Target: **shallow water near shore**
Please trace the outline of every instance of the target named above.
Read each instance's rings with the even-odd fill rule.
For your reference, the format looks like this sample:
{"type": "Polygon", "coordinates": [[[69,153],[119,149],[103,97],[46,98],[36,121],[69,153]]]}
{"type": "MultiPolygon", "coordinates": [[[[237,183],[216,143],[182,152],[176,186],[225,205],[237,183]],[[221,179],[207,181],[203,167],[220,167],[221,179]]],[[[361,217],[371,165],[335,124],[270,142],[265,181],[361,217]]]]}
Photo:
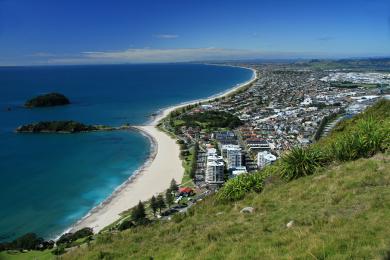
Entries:
{"type": "Polygon", "coordinates": [[[75,120],[89,124],[105,124],[115,126],[127,123],[134,124],[141,124],[146,122],[151,114],[164,107],[195,99],[207,97],[225,90],[252,78],[252,71],[240,68],[194,64],[156,64],[154,65],[115,65],[0,68],[0,214],[0,241],[7,241],[27,232],[34,232],[46,238],[52,238],[59,234],[82,217],[95,206],[99,204],[136,171],[147,159],[150,153],[150,143],[146,137],[135,131],[101,132],[66,135],[56,134],[17,134],[13,132],[18,125],[44,120],[75,120]],[[60,107],[33,109],[26,109],[22,107],[25,100],[36,95],[53,91],[64,93],[72,101],[71,105],[60,107]]]}

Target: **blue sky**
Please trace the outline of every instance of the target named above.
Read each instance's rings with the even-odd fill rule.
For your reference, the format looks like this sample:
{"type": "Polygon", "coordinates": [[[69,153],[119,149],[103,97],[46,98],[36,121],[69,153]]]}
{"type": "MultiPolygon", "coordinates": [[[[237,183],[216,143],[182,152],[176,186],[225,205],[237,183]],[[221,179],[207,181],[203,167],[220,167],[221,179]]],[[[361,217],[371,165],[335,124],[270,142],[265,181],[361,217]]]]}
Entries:
{"type": "Polygon", "coordinates": [[[390,0],[322,0],[290,0],[249,1],[241,0],[182,0],[178,1],[162,0],[125,1],[117,0],[77,0],[0,0],[0,65],[105,63],[138,62],[157,62],[259,58],[289,58],[390,56],[390,0]]]}

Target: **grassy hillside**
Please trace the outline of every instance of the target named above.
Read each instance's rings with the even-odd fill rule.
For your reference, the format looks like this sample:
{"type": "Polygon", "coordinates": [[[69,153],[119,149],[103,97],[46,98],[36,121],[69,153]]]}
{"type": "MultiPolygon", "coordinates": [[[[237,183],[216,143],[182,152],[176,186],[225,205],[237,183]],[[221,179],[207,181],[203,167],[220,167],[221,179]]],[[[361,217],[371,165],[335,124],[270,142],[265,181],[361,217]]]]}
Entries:
{"type": "Polygon", "coordinates": [[[98,237],[96,243],[65,255],[64,259],[147,259],[151,256],[155,259],[246,259],[250,258],[279,259],[380,259],[390,252],[390,156],[381,154],[369,159],[364,159],[333,166],[316,174],[287,183],[276,180],[267,185],[261,194],[250,193],[242,200],[232,203],[219,203],[211,196],[182,218],[178,217],[167,223],[156,223],[146,227],[138,227],[118,234],[102,235],[98,237]],[[254,207],[254,213],[240,213],[241,209],[248,206],[254,207]],[[289,221],[295,222],[290,229],[286,226],[289,221]]]}

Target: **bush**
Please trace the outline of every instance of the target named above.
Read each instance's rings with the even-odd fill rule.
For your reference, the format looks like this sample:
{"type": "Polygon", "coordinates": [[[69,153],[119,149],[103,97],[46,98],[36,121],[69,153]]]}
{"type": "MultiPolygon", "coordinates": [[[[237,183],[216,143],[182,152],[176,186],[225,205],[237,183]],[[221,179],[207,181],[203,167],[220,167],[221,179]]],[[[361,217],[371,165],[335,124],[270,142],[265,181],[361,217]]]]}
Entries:
{"type": "Polygon", "coordinates": [[[52,254],[57,255],[61,255],[65,253],[65,247],[62,245],[61,245],[57,247],[53,250],[52,249],[52,254]]]}
{"type": "Polygon", "coordinates": [[[135,226],[131,220],[125,220],[121,222],[118,227],[118,230],[121,231],[128,229],[134,226],[135,226]]]}
{"type": "Polygon", "coordinates": [[[376,120],[372,117],[368,117],[357,120],[349,127],[344,127],[345,133],[340,133],[332,138],[329,143],[330,149],[329,155],[333,160],[344,161],[354,160],[363,157],[369,157],[378,152],[385,152],[389,147],[390,126],[388,122],[376,120]]]}
{"type": "Polygon", "coordinates": [[[307,149],[296,147],[290,151],[285,154],[281,159],[281,169],[280,173],[282,178],[289,181],[297,178],[313,174],[316,169],[324,165],[326,159],[323,155],[319,149],[307,149]]]}
{"type": "Polygon", "coordinates": [[[250,191],[261,192],[263,188],[263,183],[266,176],[260,173],[255,173],[251,174],[244,174],[230,180],[226,182],[224,186],[218,191],[217,196],[218,201],[233,201],[241,199],[244,197],[246,193],[250,191]]]}
{"type": "Polygon", "coordinates": [[[78,239],[93,235],[93,231],[91,228],[87,227],[77,231],[74,233],[66,233],[61,236],[57,241],[57,244],[68,244],[78,239]]]}
{"type": "Polygon", "coordinates": [[[43,239],[38,237],[35,233],[28,233],[16,239],[13,243],[17,249],[25,249],[27,250],[38,249],[39,245],[43,243],[44,241],[43,239]]]}

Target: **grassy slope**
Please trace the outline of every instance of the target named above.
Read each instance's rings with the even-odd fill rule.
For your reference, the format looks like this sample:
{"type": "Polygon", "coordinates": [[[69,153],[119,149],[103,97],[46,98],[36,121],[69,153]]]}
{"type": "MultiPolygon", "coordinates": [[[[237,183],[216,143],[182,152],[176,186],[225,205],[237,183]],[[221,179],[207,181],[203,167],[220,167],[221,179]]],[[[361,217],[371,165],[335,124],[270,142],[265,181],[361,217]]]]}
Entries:
{"type": "Polygon", "coordinates": [[[242,200],[235,203],[221,205],[216,203],[213,196],[198,205],[191,215],[179,222],[158,223],[148,227],[141,227],[113,235],[99,237],[96,244],[76,250],[64,257],[70,259],[96,259],[103,256],[107,259],[148,259],[151,255],[156,259],[180,259],[184,258],[207,259],[235,259],[239,258],[286,259],[371,259],[380,258],[390,251],[390,169],[389,164],[390,156],[378,155],[370,159],[364,159],[333,166],[316,174],[287,183],[276,182],[267,186],[262,194],[251,193],[242,200]],[[239,212],[245,206],[251,206],[255,208],[254,214],[244,214],[239,212]],[[286,228],[286,224],[292,219],[296,222],[292,228],[286,228]]]}
{"type": "Polygon", "coordinates": [[[54,259],[54,255],[51,252],[51,250],[46,250],[44,251],[31,251],[23,253],[19,252],[8,253],[6,252],[0,252],[0,258],[1,260],[5,259],[20,260],[28,260],[32,259],[41,260],[49,260],[54,259]]]}

